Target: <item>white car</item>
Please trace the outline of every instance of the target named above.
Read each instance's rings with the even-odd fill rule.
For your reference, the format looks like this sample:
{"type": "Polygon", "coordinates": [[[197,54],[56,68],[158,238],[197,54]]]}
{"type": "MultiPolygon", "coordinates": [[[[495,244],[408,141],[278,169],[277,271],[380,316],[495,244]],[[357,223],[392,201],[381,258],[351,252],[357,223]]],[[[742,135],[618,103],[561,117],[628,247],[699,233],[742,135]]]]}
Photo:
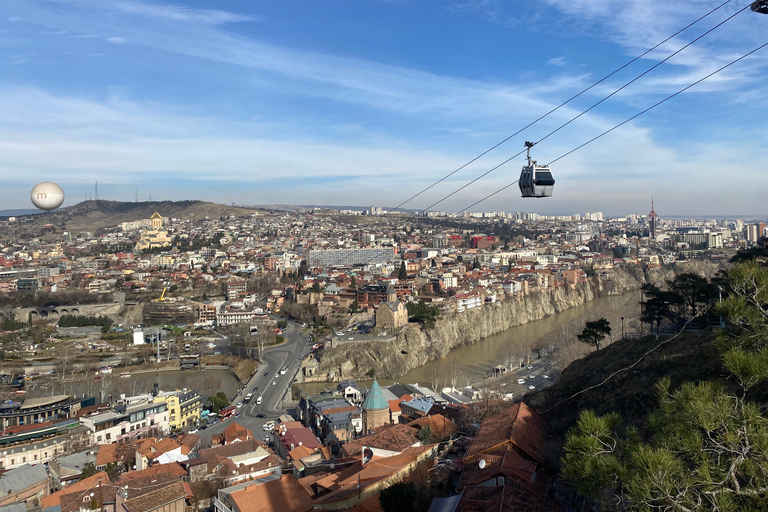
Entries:
{"type": "Polygon", "coordinates": [[[528,371],[529,370],[532,370],[534,367],[531,365],[527,366],[528,371]]]}
{"type": "Polygon", "coordinates": [[[242,402],[238,402],[240,403],[237,403],[236,408],[238,408],[238,409],[242,407],[243,403],[242,402]]]}
{"type": "Polygon", "coordinates": [[[537,387],[534,385],[529,385],[528,388],[529,390],[533,390],[537,387]]]}
{"type": "Polygon", "coordinates": [[[542,378],[545,379],[549,379],[549,375],[542,375],[542,378]]]}
{"type": "Polygon", "coordinates": [[[532,374],[530,374],[529,377],[529,379],[533,379],[536,377],[532,374]]]}
{"type": "Polygon", "coordinates": [[[269,435],[265,436],[264,441],[264,442],[268,444],[270,440],[270,436],[269,435]]]}
{"type": "Polygon", "coordinates": [[[340,331],[335,333],[337,336],[343,336],[344,334],[344,332],[343,331],[340,331]]]}
{"type": "Polygon", "coordinates": [[[272,385],[275,386],[276,385],[276,381],[274,380],[273,379],[272,385]]]}
{"type": "Polygon", "coordinates": [[[264,397],[260,396],[257,398],[257,402],[256,402],[258,405],[262,404],[263,398],[264,397]]]}
{"type": "Polygon", "coordinates": [[[517,383],[521,385],[526,383],[525,379],[520,378],[520,379],[517,380],[517,383]]]}

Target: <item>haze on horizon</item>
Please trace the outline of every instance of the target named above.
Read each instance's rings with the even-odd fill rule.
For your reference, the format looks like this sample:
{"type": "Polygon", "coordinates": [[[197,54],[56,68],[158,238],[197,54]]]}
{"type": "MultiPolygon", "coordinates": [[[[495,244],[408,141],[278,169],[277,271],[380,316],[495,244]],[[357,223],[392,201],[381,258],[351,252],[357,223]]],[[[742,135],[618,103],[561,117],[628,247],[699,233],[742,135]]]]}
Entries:
{"type": "MultiPolygon", "coordinates": [[[[684,4],[655,0],[630,0],[618,4],[604,0],[460,0],[437,3],[396,0],[321,3],[308,0],[259,4],[222,0],[189,0],[172,3],[147,0],[9,0],[0,12],[0,209],[30,208],[29,191],[39,181],[56,181],[66,190],[65,207],[82,201],[98,179],[100,197],[115,200],[164,200],[201,199],[227,204],[298,204],[395,206],[722,2],[703,0],[684,4]]],[[[768,51],[762,51],[555,164],[556,189],[551,200],[522,200],[515,186],[476,206],[472,211],[535,211],[543,214],[603,211],[607,216],[649,212],[652,195],[659,215],[765,215],[768,100],[763,93],[768,51]]],[[[768,18],[746,11],[537,147],[533,157],[546,163],[763,43],[768,18]]],[[[404,207],[422,209],[521,150],[525,140],[536,140],[744,6],[734,2],[404,207]]],[[[516,179],[525,160],[520,157],[432,209],[456,212],[516,179]]]]}

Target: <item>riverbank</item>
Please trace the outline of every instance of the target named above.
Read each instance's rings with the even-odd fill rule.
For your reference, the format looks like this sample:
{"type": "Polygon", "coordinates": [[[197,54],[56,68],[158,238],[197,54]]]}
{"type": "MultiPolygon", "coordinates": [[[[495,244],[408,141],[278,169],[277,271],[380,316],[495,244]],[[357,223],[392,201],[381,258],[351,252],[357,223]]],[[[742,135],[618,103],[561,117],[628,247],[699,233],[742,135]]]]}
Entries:
{"type": "Polygon", "coordinates": [[[329,381],[347,378],[363,379],[374,374],[379,378],[397,378],[433,360],[440,359],[453,350],[476,343],[481,340],[507,331],[513,327],[555,315],[590,302],[597,298],[620,295],[639,288],[643,281],[641,272],[640,279],[622,269],[617,268],[602,276],[596,276],[574,287],[566,286],[523,294],[514,295],[502,301],[459,313],[443,314],[433,329],[425,330],[417,324],[410,324],[390,343],[373,342],[344,345],[323,351],[317,374],[326,376],[329,381]]]}

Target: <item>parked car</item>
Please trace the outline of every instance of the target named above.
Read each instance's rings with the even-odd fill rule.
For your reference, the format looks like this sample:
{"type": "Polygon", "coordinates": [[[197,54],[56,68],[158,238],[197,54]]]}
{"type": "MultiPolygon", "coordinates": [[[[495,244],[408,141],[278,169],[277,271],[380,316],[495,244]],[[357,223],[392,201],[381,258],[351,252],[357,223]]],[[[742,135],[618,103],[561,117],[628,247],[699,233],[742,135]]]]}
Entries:
{"type": "Polygon", "coordinates": [[[260,414],[257,414],[257,418],[265,418],[266,416],[266,415],[262,413],[258,413],[260,414]]]}
{"type": "Polygon", "coordinates": [[[518,384],[525,384],[525,379],[521,378],[520,377],[517,381],[518,384]]]}
{"type": "Polygon", "coordinates": [[[529,385],[528,388],[529,390],[533,390],[537,387],[534,385],[529,385]]]}

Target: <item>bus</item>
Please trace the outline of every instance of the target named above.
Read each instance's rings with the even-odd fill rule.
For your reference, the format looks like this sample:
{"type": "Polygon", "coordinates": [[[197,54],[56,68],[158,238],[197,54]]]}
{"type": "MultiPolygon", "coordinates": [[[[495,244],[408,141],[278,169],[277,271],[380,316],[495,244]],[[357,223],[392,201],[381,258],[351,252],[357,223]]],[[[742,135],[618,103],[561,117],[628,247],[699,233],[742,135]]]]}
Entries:
{"type": "Polygon", "coordinates": [[[229,406],[219,411],[219,417],[223,420],[232,417],[236,414],[236,406],[232,405],[229,406]]]}
{"type": "Polygon", "coordinates": [[[253,396],[253,393],[248,393],[245,398],[244,401],[244,403],[249,404],[253,396]]]}

